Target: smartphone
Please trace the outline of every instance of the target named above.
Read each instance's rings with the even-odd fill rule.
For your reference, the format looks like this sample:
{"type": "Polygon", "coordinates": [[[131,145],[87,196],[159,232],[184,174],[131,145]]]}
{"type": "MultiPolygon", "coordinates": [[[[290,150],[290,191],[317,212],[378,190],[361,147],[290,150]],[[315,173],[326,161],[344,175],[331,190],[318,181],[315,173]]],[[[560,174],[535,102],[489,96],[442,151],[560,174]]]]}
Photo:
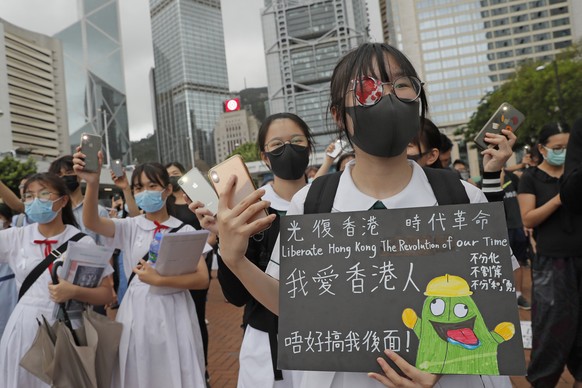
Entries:
{"type": "Polygon", "coordinates": [[[86,155],[84,160],[85,164],[84,170],[90,172],[97,172],[99,167],[98,157],[98,153],[101,149],[102,143],[101,136],[93,134],[83,133],[81,136],[81,152],[86,155]]]}
{"type": "Polygon", "coordinates": [[[112,160],[111,165],[110,167],[114,174],[117,178],[122,177],[124,174],[122,161],[118,159],[115,160],[112,160]]]}
{"type": "Polygon", "coordinates": [[[502,129],[507,129],[513,132],[515,132],[525,119],[525,116],[520,111],[504,101],[476,136],[474,139],[475,144],[481,149],[483,150],[491,146],[483,140],[486,132],[500,134],[502,129]]]}
{"type": "Polygon", "coordinates": [[[340,139],[337,139],[335,143],[335,147],[333,151],[332,152],[328,152],[327,155],[333,158],[335,158],[341,154],[346,146],[347,145],[345,141],[340,139]]]}
{"type": "MultiPolygon", "coordinates": [[[[233,196],[229,205],[230,209],[239,203],[256,189],[249,172],[241,156],[239,155],[234,155],[210,169],[208,173],[210,181],[217,193],[223,191],[231,175],[236,175],[237,179],[233,196]]],[[[250,222],[266,217],[268,214],[267,209],[257,214],[250,222]]]]}
{"type": "Polygon", "coordinates": [[[178,183],[181,188],[191,200],[201,202],[214,214],[216,214],[218,210],[218,197],[215,191],[201,172],[197,168],[193,168],[184,175],[178,180],[178,183]]]}

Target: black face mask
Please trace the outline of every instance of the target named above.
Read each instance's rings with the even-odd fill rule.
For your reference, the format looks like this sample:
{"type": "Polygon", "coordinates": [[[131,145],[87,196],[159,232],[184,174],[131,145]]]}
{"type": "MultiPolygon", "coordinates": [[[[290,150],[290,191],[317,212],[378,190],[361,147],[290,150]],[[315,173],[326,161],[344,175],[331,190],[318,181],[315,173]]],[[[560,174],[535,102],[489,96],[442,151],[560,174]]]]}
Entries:
{"type": "Polygon", "coordinates": [[[182,177],[176,176],[170,176],[169,179],[170,183],[172,186],[174,192],[181,190],[181,188],[178,183],[178,180],[182,177]]]}
{"type": "Polygon", "coordinates": [[[276,177],[286,180],[297,180],[304,176],[309,160],[309,148],[303,146],[288,144],[284,144],[281,148],[283,149],[281,153],[277,155],[274,155],[270,152],[264,152],[270,163],[270,167],[276,177]]]}
{"type": "Polygon", "coordinates": [[[346,112],[352,119],[354,126],[354,133],[351,137],[351,141],[366,153],[380,157],[392,157],[402,154],[411,140],[417,135],[420,129],[419,102],[417,101],[406,103],[399,100],[394,95],[390,94],[383,97],[376,105],[369,107],[358,106],[346,107],[346,112]]]}
{"type": "Polygon", "coordinates": [[[80,183],[79,183],[76,175],[66,175],[62,176],[63,181],[64,179],[65,184],[70,192],[72,193],[73,192],[79,187],[80,183]]]}

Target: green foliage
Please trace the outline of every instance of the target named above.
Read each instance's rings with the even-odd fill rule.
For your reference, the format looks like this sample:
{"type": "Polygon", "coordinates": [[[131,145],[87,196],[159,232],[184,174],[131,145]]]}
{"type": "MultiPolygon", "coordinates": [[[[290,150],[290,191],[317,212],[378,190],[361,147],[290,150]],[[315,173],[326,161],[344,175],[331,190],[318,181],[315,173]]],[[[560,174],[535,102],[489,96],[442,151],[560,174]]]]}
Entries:
{"type": "Polygon", "coordinates": [[[22,162],[12,157],[12,155],[7,155],[0,162],[0,180],[13,191],[16,195],[21,196],[18,187],[22,179],[28,175],[38,172],[35,160],[30,156],[26,161],[22,162]]]}
{"type": "Polygon", "coordinates": [[[465,140],[470,141],[503,102],[507,102],[523,113],[526,117],[525,121],[516,133],[520,145],[530,143],[535,140],[540,129],[546,123],[564,121],[570,126],[576,118],[582,116],[580,109],[582,101],[582,45],[576,45],[569,48],[560,54],[555,63],[530,62],[521,66],[517,71],[514,76],[494,91],[484,96],[478,108],[463,131],[465,140]],[[562,99],[558,97],[555,67],[557,65],[559,83],[562,99]],[[543,70],[539,66],[544,66],[543,70]]]}
{"type": "Polygon", "coordinates": [[[257,144],[253,142],[248,142],[241,145],[234,150],[229,156],[229,157],[233,155],[238,154],[242,156],[245,162],[249,162],[256,161],[260,160],[260,156],[259,149],[257,144]]]}
{"type": "Polygon", "coordinates": [[[140,140],[131,142],[133,162],[135,164],[139,164],[141,163],[159,161],[157,145],[157,137],[155,133],[147,136],[147,137],[140,140]]]}

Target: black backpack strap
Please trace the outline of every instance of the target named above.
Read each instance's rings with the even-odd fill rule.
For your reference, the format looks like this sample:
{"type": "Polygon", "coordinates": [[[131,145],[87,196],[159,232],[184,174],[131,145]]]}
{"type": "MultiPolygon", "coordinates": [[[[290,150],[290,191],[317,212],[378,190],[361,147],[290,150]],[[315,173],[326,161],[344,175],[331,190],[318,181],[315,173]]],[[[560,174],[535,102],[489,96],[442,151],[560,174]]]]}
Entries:
{"type": "Polygon", "coordinates": [[[57,249],[52,250],[50,254],[42,261],[28,274],[23,283],[19,291],[18,300],[20,300],[28,290],[48,267],[52,263],[58,258],[67,250],[68,244],[70,241],[77,242],[82,238],[86,236],[86,234],[79,232],[59,246],[57,249]]]}
{"type": "MultiPolygon", "coordinates": [[[[178,231],[183,228],[186,224],[185,223],[181,223],[178,227],[173,228],[167,233],[174,233],[178,231]]],[[[149,258],[149,248],[148,251],[137,264],[140,264],[141,260],[143,260],[147,262],[149,258]]],[[[128,287],[135,276],[135,272],[132,272],[128,280],[127,285],[128,287]]]]}
{"type": "Polygon", "coordinates": [[[470,203],[470,200],[466,192],[465,188],[457,174],[447,169],[441,169],[426,167],[422,167],[433,190],[435,196],[439,205],[464,204],[470,203]]]}
{"type": "Polygon", "coordinates": [[[333,173],[324,175],[319,177],[312,182],[307,194],[304,206],[304,214],[325,213],[331,212],[342,172],[340,171],[333,173]]]}

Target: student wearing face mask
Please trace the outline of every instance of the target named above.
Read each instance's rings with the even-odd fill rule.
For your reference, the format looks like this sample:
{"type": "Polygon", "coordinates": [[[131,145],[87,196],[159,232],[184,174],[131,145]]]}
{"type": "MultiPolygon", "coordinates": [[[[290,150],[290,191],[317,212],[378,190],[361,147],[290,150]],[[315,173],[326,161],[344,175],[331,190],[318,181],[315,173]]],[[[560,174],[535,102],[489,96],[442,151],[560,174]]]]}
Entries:
{"type": "MultiPolygon", "coordinates": [[[[168,211],[170,215],[191,226],[196,229],[201,229],[200,224],[195,214],[189,210],[188,204],[185,197],[185,194],[178,183],[179,178],[185,174],[186,170],[181,163],[176,161],[167,163],[165,167],[169,175],[170,182],[173,190],[172,195],[168,197],[167,202],[168,211]]],[[[202,337],[205,361],[205,365],[207,365],[208,353],[208,344],[209,338],[205,315],[206,304],[208,288],[197,290],[189,290],[195,304],[199,325],[202,337]]],[[[206,256],[206,263],[210,275],[213,252],[209,252],[206,256]]],[[[212,233],[209,237],[208,243],[214,248],[216,241],[216,236],[212,233]]],[[[208,382],[210,377],[206,369],[205,375],[208,382]]]]}
{"type": "MultiPolygon", "coordinates": [[[[62,178],[70,193],[71,202],[73,213],[81,231],[86,234],[92,237],[98,245],[102,245],[101,238],[98,234],[86,228],[83,222],[82,216],[83,212],[84,198],[80,184],[80,178],[78,177],[73,169],[73,157],[70,155],[65,155],[54,160],[50,165],[48,171],[62,178]]],[[[105,207],[99,205],[98,208],[99,216],[104,217],[108,217],[109,213],[105,207]]]]}
{"type": "MultiPolygon", "coordinates": [[[[245,256],[261,271],[265,271],[279,234],[279,221],[281,216],[286,214],[293,196],[306,185],[304,172],[309,162],[310,153],[313,148],[313,139],[308,126],[301,118],[291,113],[278,113],[267,117],[258,132],[258,144],[262,159],[272,172],[274,177],[273,182],[262,187],[263,193],[262,200],[270,204],[267,211],[275,218],[270,228],[249,238],[245,256]]],[[[243,321],[245,332],[239,356],[239,373],[238,388],[271,387],[296,387],[298,383],[296,372],[277,370],[277,316],[256,300],[224,262],[219,258],[218,278],[225,296],[229,302],[237,306],[245,306],[243,321]]],[[[200,208],[196,211],[201,217],[201,223],[205,228],[216,231],[214,218],[208,209],[200,208]]]]}
{"type": "MultiPolygon", "coordinates": [[[[57,285],[53,285],[50,273],[51,265],[41,265],[52,250],[60,248],[69,241],[77,241],[90,247],[95,244],[91,238],[80,232],[72,212],[68,189],[59,177],[51,173],[35,174],[25,184],[23,196],[26,214],[33,224],[20,228],[11,228],[0,231],[0,263],[7,263],[16,276],[16,283],[21,297],[9,319],[0,342],[0,387],[49,388],[46,384],[20,366],[19,362],[30,347],[37,333],[39,320],[44,316],[50,324],[54,323],[53,312],[56,303],[61,303],[73,299],[93,305],[109,304],[113,299],[112,282],[110,276],[112,269],[109,265],[104,272],[101,284],[95,288],[87,288],[74,285],[62,279],[57,285]]],[[[76,327],[80,322],[72,322],[76,327]]]]}
{"type": "MultiPolygon", "coordinates": [[[[427,101],[423,87],[412,64],[399,50],[386,44],[366,43],[345,55],[335,68],[331,78],[330,113],[339,129],[352,143],[356,158],[349,163],[341,174],[329,174],[321,177],[295,194],[288,207],[287,215],[312,213],[362,211],[383,208],[391,209],[430,206],[446,203],[450,199],[441,194],[458,196],[459,201],[449,201],[453,203],[486,202],[484,194],[477,188],[460,180],[450,171],[443,169],[424,169],[414,162],[407,159],[406,147],[418,133],[427,109],[427,101]],[[333,186],[337,189],[334,194],[321,196],[323,189],[333,186]],[[447,181],[447,190],[435,190],[438,181],[447,181]],[[429,175],[440,179],[429,181],[429,175]]],[[[232,208],[228,206],[232,193],[235,179],[231,177],[227,189],[219,195],[218,227],[221,239],[229,242],[220,246],[224,262],[252,296],[276,315],[279,311],[279,244],[275,244],[265,275],[245,254],[248,247],[248,238],[264,228],[277,217],[273,214],[261,220],[249,222],[256,213],[269,206],[268,201],[255,202],[266,193],[265,189],[258,190],[232,208]]],[[[303,388],[374,388],[383,386],[462,387],[512,387],[507,376],[432,375],[415,368],[395,353],[387,351],[387,356],[405,372],[406,377],[401,377],[382,358],[378,361],[386,374],[306,371],[297,372],[301,380],[299,386],[303,388]]]]}
{"type": "Polygon", "coordinates": [[[554,387],[557,383],[566,365],[576,381],[577,386],[582,386],[582,323],[582,231],[582,218],[569,212],[562,204],[560,196],[560,179],[563,175],[569,137],[568,129],[559,124],[547,124],[540,130],[538,148],[543,157],[543,162],[536,167],[530,168],[523,174],[519,183],[518,198],[522,220],[525,227],[533,228],[537,246],[537,254],[532,261],[532,319],[533,345],[527,378],[534,387],[554,387]]]}
{"type": "MultiPolygon", "coordinates": [[[[130,283],[117,313],[116,320],[123,324],[119,350],[119,360],[114,370],[112,387],[169,388],[205,386],[204,369],[204,357],[200,330],[194,304],[188,290],[208,288],[209,280],[207,268],[203,258],[199,262],[196,272],[174,276],[161,276],[149,259],[150,248],[158,233],[179,233],[195,230],[190,225],[186,225],[168,213],[166,202],[173,190],[165,167],[158,163],[146,163],[136,166],[130,179],[136,203],[146,214],[124,219],[113,219],[99,216],[98,209],[99,173],[84,172],[83,154],[79,151],[74,155],[75,171],[87,184],[83,214],[84,223],[90,229],[106,238],[106,245],[122,250],[124,272],[128,274],[135,273],[135,277],[129,279],[130,283]],[[162,295],[150,292],[150,285],[176,288],[174,293],[162,295]]],[[[99,163],[101,166],[103,155],[99,151],[99,163]]]]}

